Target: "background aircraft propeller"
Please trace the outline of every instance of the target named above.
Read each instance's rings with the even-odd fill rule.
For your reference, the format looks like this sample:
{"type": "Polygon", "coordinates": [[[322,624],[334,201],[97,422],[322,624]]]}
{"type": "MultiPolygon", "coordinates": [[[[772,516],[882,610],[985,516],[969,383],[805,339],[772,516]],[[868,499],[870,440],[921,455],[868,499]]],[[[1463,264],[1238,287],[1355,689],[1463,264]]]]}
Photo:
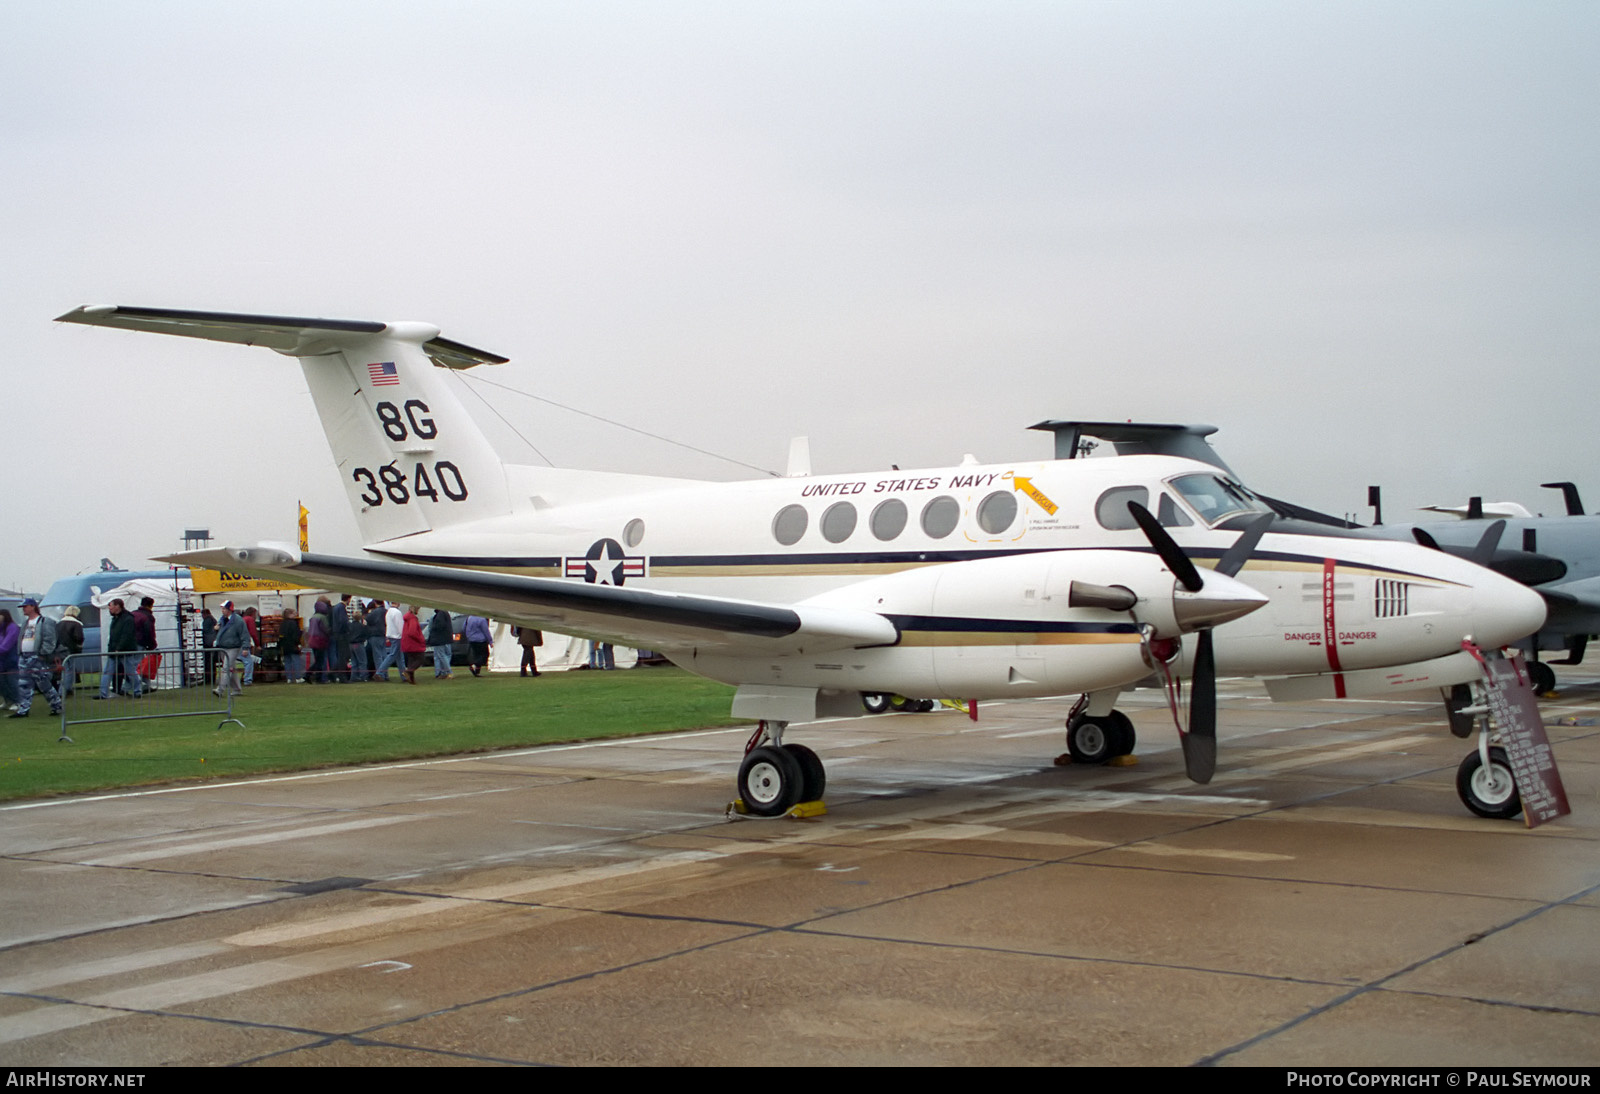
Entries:
{"type": "MultiPolygon", "coordinates": [[[[1191,679],[1189,725],[1187,732],[1180,735],[1187,773],[1194,782],[1208,783],[1214,774],[1216,759],[1216,686],[1212,626],[1202,626],[1196,629],[1196,649],[1191,679]]],[[[1202,590],[1204,582],[1199,570],[1150,512],[1140,504],[1129,502],[1128,509],[1156,552],[1183,588],[1192,593],[1202,590]]],[[[1275,514],[1268,512],[1251,521],[1217,563],[1213,572],[1232,578],[1240,571],[1273,521],[1275,514]]]]}
{"type": "MultiPolygon", "coordinates": [[[[1500,532],[1495,530],[1493,544],[1486,553],[1482,547],[1493,528],[1487,529],[1475,548],[1441,545],[1436,538],[1422,527],[1412,525],[1410,532],[1414,540],[1422,546],[1466,559],[1527,585],[1536,585],[1561,579],[1566,573],[1566,564],[1560,559],[1537,554],[1536,536],[1529,534],[1534,530],[1525,528],[1520,552],[1498,550],[1498,543],[1505,524],[1502,520],[1500,532]]],[[[1581,515],[1582,510],[1575,486],[1571,482],[1541,484],[1549,488],[1562,489],[1569,515],[1581,515]]],[[[1380,486],[1368,486],[1368,504],[1374,508],[1374,527],[1382,524],[1380,486]]],[[[1485,515],[1481,496],[1470,498],[1466,519],[1483,519],[1485,515]]]]}
{"type": "Polygon", "coordinates": [[[1491,567],[1496,549],[1506,526],[1506,521],[1502,519],[1494,522],[1488,526],[1469,556],[1469,560],[1480,566],[1491,567]]]}

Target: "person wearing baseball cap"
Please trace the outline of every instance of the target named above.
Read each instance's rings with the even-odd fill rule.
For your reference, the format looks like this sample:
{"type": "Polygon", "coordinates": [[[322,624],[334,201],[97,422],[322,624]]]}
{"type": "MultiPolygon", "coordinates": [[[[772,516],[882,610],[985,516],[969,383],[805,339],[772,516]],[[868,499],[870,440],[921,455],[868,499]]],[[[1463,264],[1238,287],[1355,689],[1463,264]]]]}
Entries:
{"type": "Polygon", "coordinates": [[[249,635],[243,618],[234,612],[234,603],[229,599],[220,606],[223,614],[219,621],[214,643],[222,658],[223,678],[213,693],[219,696],[226,694],[239,695],[242,691],[239,671],[242,658],[247,655],[251,647],[249,635]]]}
{"type": "Polygon", "coordinates": [[[21,607],[26,618],[19,644],[19,672],[17,710],[11,714],[12,719],[29,717],[34,690],[44,692],[53,714],[60,715],[62,707],[61,697],[52,680],[51,666],[56,652],[57,641],[55,622],[40,614],[38,601],[30,597],[23,601],[21,607]]]}

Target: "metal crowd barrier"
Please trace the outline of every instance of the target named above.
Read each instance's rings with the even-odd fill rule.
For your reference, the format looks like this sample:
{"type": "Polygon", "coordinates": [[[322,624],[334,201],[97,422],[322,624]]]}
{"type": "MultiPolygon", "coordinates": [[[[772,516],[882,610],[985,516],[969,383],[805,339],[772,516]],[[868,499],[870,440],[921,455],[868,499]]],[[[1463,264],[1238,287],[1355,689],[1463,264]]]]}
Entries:
{"type": "MultiPolygon", "coordinates": [[[[191,716],[220,716],[218,730],[230,723],[245,727],[233,714],[233,700],[237,692],[225,686],[224,658],[230,651],[176,646],[116,655],[78,654],[64,658],[59,686],[73,689],[62,696],[60,741],[73,742],[67,731],[68,725],[191,716]]],[[[45,694],[34,692],[32,704],[48,706],[45,694]]]]}

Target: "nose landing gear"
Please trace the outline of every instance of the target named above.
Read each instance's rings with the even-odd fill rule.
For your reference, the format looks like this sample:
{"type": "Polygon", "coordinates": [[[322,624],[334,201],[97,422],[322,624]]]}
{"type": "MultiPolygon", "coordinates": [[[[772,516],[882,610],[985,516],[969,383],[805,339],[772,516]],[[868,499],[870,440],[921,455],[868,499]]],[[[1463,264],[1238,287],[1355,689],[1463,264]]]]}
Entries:
{"type": "Polygon", "coordinates": [[[1463,759],[1458,767],[1456,782],[1458,797],[1471,813],[1489,819],[1512,819],[1522,812],[1523,806],[1509,754],[1505,748],[1491,742],[1499,739],[1484,684],[1473,683],[1454,687],[1447,698],[1446,706],[1453,733],[1459,737],[1468,737],[1475,726],[1478,734],[1477,747],[1463,759]]]}

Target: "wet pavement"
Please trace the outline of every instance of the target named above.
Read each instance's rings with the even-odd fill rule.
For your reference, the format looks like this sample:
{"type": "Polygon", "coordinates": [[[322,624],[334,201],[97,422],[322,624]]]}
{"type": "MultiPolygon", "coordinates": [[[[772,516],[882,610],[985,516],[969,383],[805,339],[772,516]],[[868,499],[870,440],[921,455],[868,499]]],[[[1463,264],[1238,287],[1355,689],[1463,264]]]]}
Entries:
{"type": "Polygon", "coordinates": [[[1204,788],[1185,779],[1170,716],[1155,691],[1123,698],[1142,739],[1134,767],[1054,767],[1067,702],[987,703],[977,724],[956,713],[878,716],[791,730],[828,763],[828,815],[805,821],[726,818],[744,728],[0,806],[0,1059],[11,1065],[318,1064],[1584,1064],[1600,1061],[1600,673],[1563,669],[1563,693],[1542,706],[1574,813],[1538,830],[1470,816],[1455,795],[1455,769],[1469,746],[1444,730],[1440,705],[1429,700],[1269,704],[1253,683],[1224,684],[1219,774],[1204,788]]]}

